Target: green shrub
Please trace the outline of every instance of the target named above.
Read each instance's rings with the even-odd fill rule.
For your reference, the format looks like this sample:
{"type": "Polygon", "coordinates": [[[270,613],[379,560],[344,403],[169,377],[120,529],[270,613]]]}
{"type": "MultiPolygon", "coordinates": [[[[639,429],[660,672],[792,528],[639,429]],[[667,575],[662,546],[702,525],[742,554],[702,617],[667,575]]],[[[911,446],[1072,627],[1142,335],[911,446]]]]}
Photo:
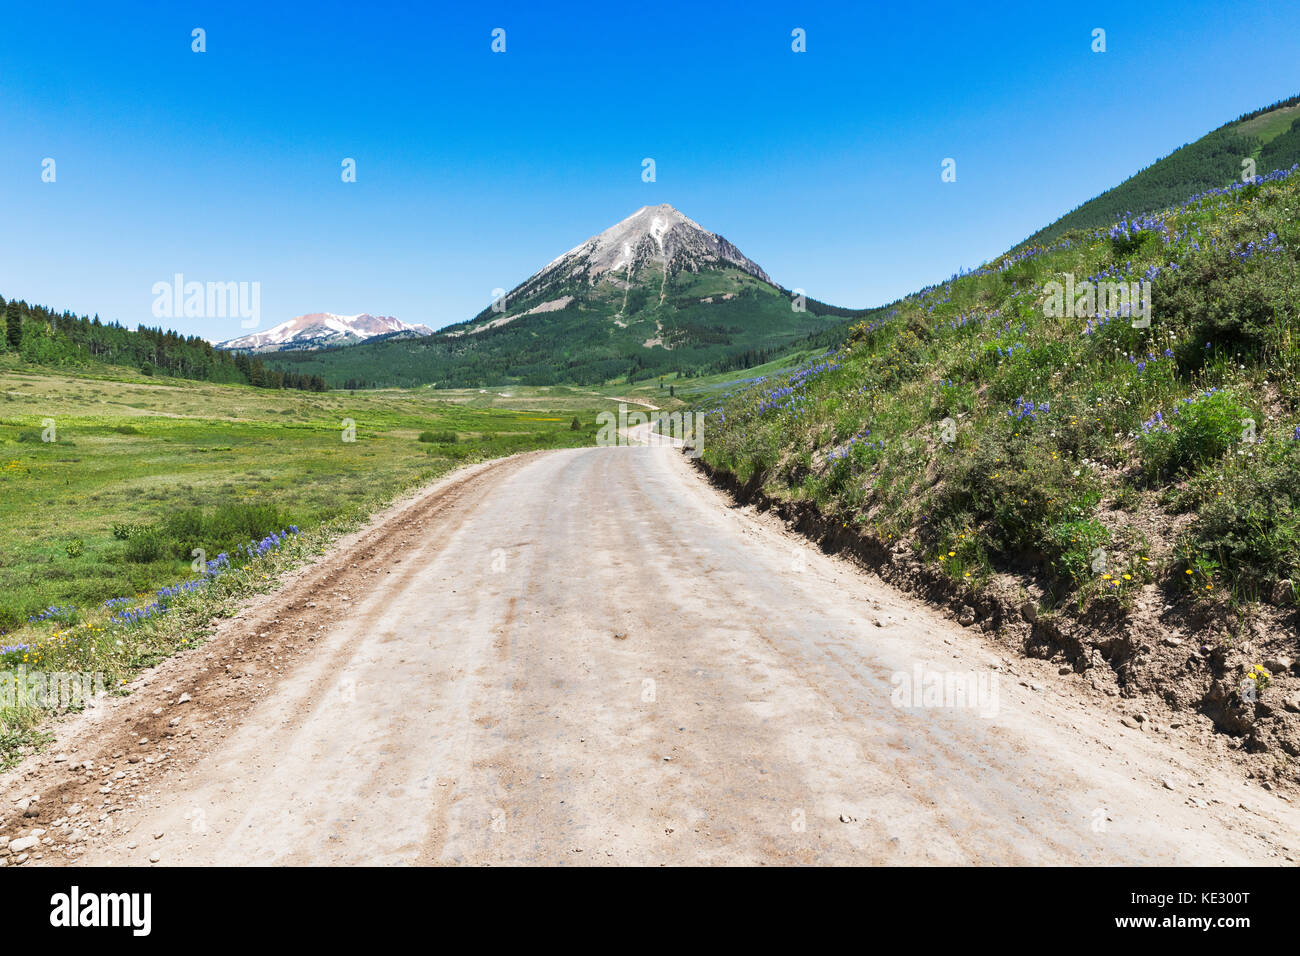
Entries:
{"type": "Polygon", "coordinates": [[[1117,259],[1123,259],[1131,257],[1145,247],[1149,248],[1155,247],[1158,241],[1156,232],[1152,230],[1142,230],[1137,232],[1116,234],[1111,237],[1112,248],[1117,259]]]}
{"type": "Polygon", "coordinates": [[[178,510],[153,526],[114,524],[114,537],[125,538],[127,545],[125,553],[128,561],[145,564],[168,556],[188,560],[196,547],[213,554],[232,551],[242,544],[263,538],[270,533],[283,530],[293,521],[273,504],[240,504],[209,510],[196,507],[178,510]]]}
{"type": "Polygon", "coordinates": [[[1292,279],[1276,270],[1254,266],[1247,268],[1231,259],[1231,245],[1208,250],[1166,279],[1162,277],[1160,292],[1160,310],[1163,322],[1190,331],[1196,347],[1202,348],[1204,342],[1211,341],[1222,350],[1259,355],[1275,340],[1280,316],[1286,315],[1289,301],[1293,301],[1292,279]]]}
{"type": "Polygon", "coordinates": [[[169,516],[156,531],[165,540],[167,550],[177,558],[189,559],[194,548],[203,548],[210,552],[229,551],[251,540],[258,540],[293,523],[274,504],[239,504],[209,511],[200,508],[191,508],[178,511],[169,516]]]}
{"type": "Polygon", "coordinates": [[[1239,403],[1227,391],[1211,390],[1183,403],[1171,414],[1148,422],[1139,438],[1139,446],[1144,467],[1149,474],[1157,475],[1188,471],[1220,457],[1242,437],[1247,421],[1254,418],[1249,409],[1239,403]]]}
{"type": "Polygon", "coordinates": [[[159,560],[164,557],[165,550],[163,539],[156,530],[147,528],[136,528],[126,541],[125,550],[125,556],[127,561],[135,563],[148,563],[159,560]]]}
{"type": "Polygon", "coordinates": [[[458,440],[457,432],[447,431],[434,432],[430,431],[425,431],[420,434],[418,439],[420,442],[446,444],[455,444],[458,440]]]}
{"type": "Polygon", "coordinates": [[[1295,479],[1300,470],[1300,441],[1275,436],[1257,447],[1253,458],[1231,459],[1223,473],[1203,476],[1194,483],[1194,493],[1200,501],[1197,520],[1180,541],[1183,552],[1210,555],[1217,563],[1223,578],[1248,597],[1270,597],[1273,586],[1281,580],[1300,581],[1300,483],[1295,479]]]}
{"type": "Polygon", "coordinates": [[[968,449],[959,449],[940,458],[940,480],[933,502],[929,522],[938,528],[980,528],[988,551],[1007,555],[1051,553],[1050,531],[1056,524],[1089,517],[1101,495],[1088,473],[1075,474],[1072,466],[1047,443],[1052,439],[1045,436],[1003,436],[1000,441],[994,434],[986,434],[968,449]]]}
{"type": "Polygon", "coordinates": [[[1076,586],[1081,585],[1092,577],[1092,567],[1097,549],[1105,549],[1110,541],[1109,531],[1095,518],[1081,518],[1057,523],[1050,528],[1045,536],[1047,548],[1054,569],[1059,576],[1070,579],[1076,586]]]}
{"type": "Polygon", "coordinates": [[[16,602],[18,598],[10,596],[0,596],[0,631],[9,631],[19,626],[25,622],[27,615],[16,602]]]}

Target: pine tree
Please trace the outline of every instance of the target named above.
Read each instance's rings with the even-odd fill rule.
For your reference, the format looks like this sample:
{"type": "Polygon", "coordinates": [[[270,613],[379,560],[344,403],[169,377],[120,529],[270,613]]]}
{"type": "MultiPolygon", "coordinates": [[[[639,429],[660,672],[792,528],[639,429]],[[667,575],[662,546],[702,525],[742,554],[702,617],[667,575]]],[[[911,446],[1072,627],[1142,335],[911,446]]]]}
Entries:
{"type": "Polygon", "coordinates": [[[21,317],[16,304],[11,301],[5,309],[6,341],[9,348],[16,351],[20,349],[22,337],[21,317]]]}

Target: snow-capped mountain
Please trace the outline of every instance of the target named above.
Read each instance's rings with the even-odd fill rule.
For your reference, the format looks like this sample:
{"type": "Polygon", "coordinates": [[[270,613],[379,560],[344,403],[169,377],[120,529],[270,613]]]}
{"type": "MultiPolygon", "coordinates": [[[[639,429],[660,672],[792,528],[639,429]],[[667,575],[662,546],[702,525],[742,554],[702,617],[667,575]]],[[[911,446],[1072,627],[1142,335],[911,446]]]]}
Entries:
{"type": "Polygon", "coordinates": [[[787,344],[842,323],[857,313],[824,304],[774,283],[767,273],[731,243],[666,204],[645,207],[561,254],[504,295],[497,290],[477,315],[416,340],[383,340],[313,355],[311,366],[325,369],[333,379],[457,385],[589,383],[643,379],[649,375],[735,367],[741,362],[752,364],[787,344]]]}
{"type": "Polygon", "coordinates": [[[647,348],[661,343],[668,349],[674,336],[672,314],[691,301],[700,305],[728,302],[747,287],[763,297],[782,294],[765,271],[725,238],[712,233],[668,204],[643,207],[623,220],[557,257],[475,318],[440,330],[440,335],[450,339],[487,332],[526,318],[539,333],[552,317],[564,322],[576,311],[609,318],[619,329],[627,329],[643,318],[651,321],[651,334],[642,337],[647,348]],[[670,329],[667,338],[660,334],[665,326],[670,329]]]}
{"type": "Polygon", "coordinates": [[[255,352],[268,352],[297,349],[313,349],[352,344],[385,337],[423,336],[432,334],[433,330],[423,325],[410,325],[390,316],[377,316],[366,313],[348,316],[329,313],[310,313],[291,319],[263,332],[248,335],[218,343],[216,348],[255,352]]]}
{"type": "Polygon", "coordinates": [[[699,271],[730,265],[770,284],[771,280],[765,271],[724,238],[709,231],[668,204],[641,207],[630,216],[558,257],[515,289],[512,296],[518,299],[531,298],[534,291],[581,277],[592,283],[608,273],[615,273],[620,281],[635,276],[639,269],[652,263],[665,267],[670,274],[699,271]]]}

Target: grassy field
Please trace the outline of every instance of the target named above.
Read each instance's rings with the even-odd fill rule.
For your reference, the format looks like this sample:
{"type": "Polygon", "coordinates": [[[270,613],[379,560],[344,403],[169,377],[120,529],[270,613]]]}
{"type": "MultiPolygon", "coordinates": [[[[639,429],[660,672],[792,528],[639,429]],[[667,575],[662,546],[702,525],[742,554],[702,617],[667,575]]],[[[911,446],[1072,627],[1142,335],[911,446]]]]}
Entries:
{"type": "MultiPolygon", "coordinates": [[[[270,565],[290,554],[308,554],[405,489],[430,481],[461,464],[539,448],[589,445],[595,441],[597,411],[617,406],[598,390],[557,387],[448,391],[430,389],[317,393],[270,390],[141,376],[127,370],[91,375],[55,374],[11,361],[0,365],[0,672],[17,667],[101,672],[112,686],[195,636],[160,626],[161,609],[193,597],[169,589],[226,576],[222,594],[271,578],[270,565]]],[[[26,741],[38,715],[0,707],[0,744],[26,741]]]]}
{"type": "Polygon", "coordinates": [[[755,370],[712,394],[693,390],[706,418],[705,460],[779,498],[807,501],[888,548],[905,541],[917,558],[977,590],[995,573],[1016,569],[1046,582],[1049,600],[1130,602],[1140,587],[1157,586],[1167,601],[1190,598],[1294,605],[1300,560],[1300,172],[1270,182],[1221,190],[1112,230],[1075,232],[1049,247],[1033,246],[899,302],[884,321],[859,325],[846,345],[788,370],[755,370]],[[1049,316],[1048,283],[1151,280],[1152,320],[1145,329],[1126,315],[1049,316]]]}
{"type": "Polygon", "coordinates": [[[171,380],[110,381],[6,369],[0,373],[0,625],[8,633],[44,608],[73,604],[81,608],[168,584],[188,568],[190,548],[202,548],[212,556],[232,541],[188,539],[183,554],[144,562],[128,560],[127,542],[114,537],[114,529],[163,526],[180,511],[220,511],[274,502],[280,527],[252,528],[264,534],[294,524],[304,528],[407,486],[434,478],[458,463],[535,448],[591,443],[595,431],[594,410],[602,400],[593,394],[560,389],[511,393],[364,392],[290,393],[171,380]],[[53,441],[43,441],[43,422],[53,423],[53,441]],[[345,419],[354,423],[355,440],[345,441],[345,419]],[[586,424],[576,432],[569,427],[578,413],[586,424]]]}

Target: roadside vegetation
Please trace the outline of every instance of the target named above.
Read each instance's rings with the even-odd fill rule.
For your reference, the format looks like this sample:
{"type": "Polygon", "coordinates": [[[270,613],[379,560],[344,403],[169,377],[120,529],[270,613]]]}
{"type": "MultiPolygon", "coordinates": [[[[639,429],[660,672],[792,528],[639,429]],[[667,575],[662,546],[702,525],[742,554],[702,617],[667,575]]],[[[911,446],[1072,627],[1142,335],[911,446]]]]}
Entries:
{"type": "Polygon", "coordinates": [[[892,549],[902,541],[915,557],[976,591],[998,571],[1018,571],[1045,584],[1049,601],[1126,603],[1145,584],[1158,584],[1168,600],[1295,603],[1300,572],[1300,288],[1300,168],[1210,191],[1170,209],[1022,249],[893,304],[879,319],[854,325],[845,343],[786,371],[752,376],[697,404],[707,413],[704,457],[709,464],[776,498],[814,503],[820,512],[892,549]],[[1153,308],[1148,328],[1128,313],[1049,317],[1049,285],[1068,276],[1075,282],[1150,281],[1153,308]]]}

